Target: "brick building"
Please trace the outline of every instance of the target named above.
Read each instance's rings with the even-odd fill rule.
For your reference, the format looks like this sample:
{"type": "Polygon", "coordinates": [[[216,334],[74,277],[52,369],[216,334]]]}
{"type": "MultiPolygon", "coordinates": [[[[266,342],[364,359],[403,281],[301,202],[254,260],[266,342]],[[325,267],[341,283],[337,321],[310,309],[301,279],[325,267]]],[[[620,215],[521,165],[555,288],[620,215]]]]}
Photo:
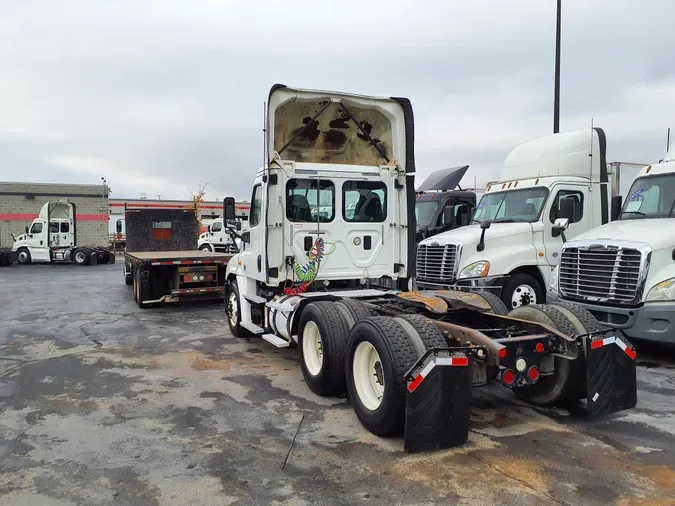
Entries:
{"type": "Polygon", "coordinates": [[[37,218],[41,208],[46,202],[62,200],[75,204],[77,223],[77,241],[79,245],[105,246],[109,244],[108,231],[109,210],[108,203],[108,188],[103,185],[87,185],[13,182],[0,182],[0,247],[10,247],[13,241],[10,233],[17,235],[25,231],[25,227],[31,223],[33,219],[37,218]]]}

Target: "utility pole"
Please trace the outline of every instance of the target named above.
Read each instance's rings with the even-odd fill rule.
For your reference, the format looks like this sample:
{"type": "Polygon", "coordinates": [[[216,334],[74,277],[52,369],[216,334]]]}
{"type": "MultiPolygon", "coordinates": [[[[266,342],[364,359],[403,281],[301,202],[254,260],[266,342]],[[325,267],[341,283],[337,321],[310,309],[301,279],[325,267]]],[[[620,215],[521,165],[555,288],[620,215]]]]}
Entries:
{"type": "Polygon", "coordinates": [[[560,91],[560,56],[561,34],[561,4],[562,0],[557,0],[556,31],[555,67],[554,90],[554,118],[553,133],[559,133],[560,91]]]}

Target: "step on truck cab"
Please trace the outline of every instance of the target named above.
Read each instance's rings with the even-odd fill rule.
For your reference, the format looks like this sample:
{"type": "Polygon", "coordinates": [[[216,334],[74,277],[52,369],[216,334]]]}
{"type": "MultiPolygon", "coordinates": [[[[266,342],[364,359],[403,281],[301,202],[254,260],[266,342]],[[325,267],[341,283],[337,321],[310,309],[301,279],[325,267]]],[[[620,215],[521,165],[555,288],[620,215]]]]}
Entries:
{"type": "MultiPolygon", "coordinates": [[[[311,390],[319,396],[346,394],[359,420],[372,434],[387,436],[403,434],[405,451],[414,452],[460,445],[467,441],[472,387],[497,380],[521,398],[536,405],[575,404],[589,392],[587,409],[590,416],[632,408],[636,401],[634,349],[619,331],[601,329],[592,317],[572,304],[523,306],[509,313],[499,298],[488,292],[469,293],[455,290],[406,291],[407,280],[415,274],[414,132],[412,106],[406,98],[382,98],[335,92],[295,89],[275,84],[267,100],[265,164],[254,177],[248,230],[239,234],[230,227],[229,232],[242,240],[241,251],[233,256],[227,267],[226,311],[230,332],[237,337],[256,335],[277,347],[298,347],[303,378],[311,390]],[[376,282],[384,278],[393,281],[405,290],[388,290],[376,282]],[[604,338],[618,344],[597,347],[604,338]]],[[[235,198],[225,198],[223,216],[227,220],[235,217],[235,198]]]]}
{"type": "Polygon", "coordinates": [[[415,214],[416,220],[416,238],[417,242],[440,233],[460,227],[468,224],[476,206],[476,196],[474,192],[462,190],[458,185],[468,169],[469,165],[443,169],[432,172],[418,188],[416,194],[415,214]]]}
{"type": "Polygon", "coordinates": [[[25,233],[15,237],[12,247],[17,263],[25,265],[32,263],[73,263],[81,265],[104,263],[115,263],[115,255],[109,246],[87,246],[79,244],[77,232],[77,214],[75,204],[67,201],[46,202],[42,207],[37,218],[25,229],[25,233]]]}
{"type": "Polygon", "coordinates": [[[675,344],[675,144],[673,144],[664,160],[660,163],[644,167],[633,182],[617,220],[593,229],[566,242],[562,249],[560,262],[550,277],[548,297],[552,300],[570,301],[580,304],[605,326],[620,329],[631,338],[675,344]]]}
{"type": "Polygon", "coordinates": [[[449,231],[421,241],[418,248],[416,276],[417,286],[429,288],[448,287],[466,289],[487,289],[499,296],[509,309],[544,302],[547,284],[552,270],[559,262],[562,245],[560,229],[555,226],[558,219],[568,219],[567,237],[571,238],[610,221],[618,212],[620,187],[627,187],[643,164],[607,164],[605,134],[599,127],[550,135],[533,140],[516,147],[506,158],[498,181],[488,185],[473,215],[469,226],[449,231]]]}

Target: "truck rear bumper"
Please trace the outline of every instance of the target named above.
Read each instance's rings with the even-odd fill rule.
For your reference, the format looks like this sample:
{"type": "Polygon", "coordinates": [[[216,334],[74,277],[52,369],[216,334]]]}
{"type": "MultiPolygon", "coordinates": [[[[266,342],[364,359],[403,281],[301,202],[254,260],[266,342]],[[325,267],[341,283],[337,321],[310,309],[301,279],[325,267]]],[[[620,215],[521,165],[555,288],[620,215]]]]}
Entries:
{"type": "MultiPolygon", "coordinates": [[[[621,329],[629,338],[664,343],[675,344],[675,302],[669,302],[647,303],[640,307],[634,308],[625,308],[609,307],[586,303],[581,303],[574,301],[569,301],[579,304],[590,312],[604,326],[621,329]]],[[[549,302],[554,302],[562,299],[556,294],[549,291],[547,297],[549,302]]]]}

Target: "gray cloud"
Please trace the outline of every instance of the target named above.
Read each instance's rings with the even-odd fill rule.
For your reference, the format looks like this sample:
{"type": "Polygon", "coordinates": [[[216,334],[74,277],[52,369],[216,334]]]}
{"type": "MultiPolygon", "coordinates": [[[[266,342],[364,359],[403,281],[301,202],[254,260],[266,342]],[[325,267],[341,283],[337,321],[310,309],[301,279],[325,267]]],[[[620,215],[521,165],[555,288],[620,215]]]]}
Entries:
{"type": "MultiPolygon", "coordinates": [[[[0,179],[97,183],[105,176],[117,197],[162,194],[164,198],[183,198],[200,183],[209,182],[207,199],[229,195],[247,199],[251,180],[262,159],[262,107],[270,86],[277,81],[296,86],[410,97],[415,111],[419,178],[440,167],[470,163],[466,184],[494,179],[506,154],[517,144],[552,131],[554,3],[530,0],[454,2],[352,1],[309,2],[145,1],[89,2],[85,0],[0,2],[0,179]]],[[[675,109],[675,69],[670,60],[675,37],[669,25],[675,14],[675,4],[666,0],[643,2],[624,0],[564,0],[561,129],[586,128],[592,119],[608,133],[609,160],[652,162],[663,156],[666,132],[675,109]]]]}

